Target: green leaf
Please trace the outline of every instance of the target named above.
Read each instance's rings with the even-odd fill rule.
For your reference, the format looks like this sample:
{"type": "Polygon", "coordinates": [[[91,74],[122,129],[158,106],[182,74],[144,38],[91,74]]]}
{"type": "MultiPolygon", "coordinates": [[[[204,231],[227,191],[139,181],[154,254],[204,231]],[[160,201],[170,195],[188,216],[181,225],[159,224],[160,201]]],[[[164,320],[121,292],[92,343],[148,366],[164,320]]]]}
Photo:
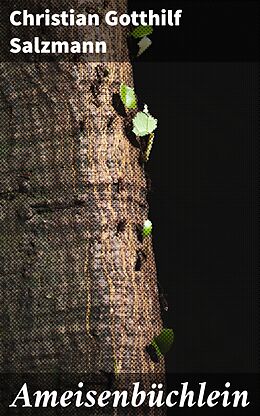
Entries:
{"type": "Polygon", "coordinates": [[[143,236],[145,237],[151,235],[152,231],[152,222],[150,220],[146,220],[144,223],[143,228],[143,236]]]}
{"type": "Polygon", "coordinates": [[[150,345],[154,348],[155,351],[157,356],[158,356],[158,359],[162,358],[163,355],[162,354],[156,342],[154,341],[156,340],[153,340],[150,345]]]}
{"type": "Polygon", "coordinates": [[[140,137],[145,136],[152,133],[157,127],[157,120],[148,113],[142,112],[138,112],[134,119],[133,120],[133,131],[136,135],[140,137]]]}
{"type": "Polygon", "coordinates": [[[155,337],[153,341],[155,342],[158,347],[160,351],[163,356],[171,349],[174,339],[174,333],[172,329],[164,328],[158,337],[155,337]]]}
{"type": "Polygon", "coordinates": [[[139,50],[137,54],[137,57],[139,57],[152,45],[152,41],[149,39],[151,38],[149,38],[145,36],[146,37],[144,37],[138,42],[139,50]]]}
{"type": "Polygon", "coordinates": [[[141,38],[145,36],[149,35],[153,33],[153,27],[151,26],[145,26],[141,25],[137,27],[136,27],[131,34],[134,38],[141,38]]]}
{"type": "Polygon", "coordinates": [[[159,362],[162,357],[161,353],[160,352],[156,343],[152,342],[150,345],[146,346],[146,351],[149,355],[151,360],[155,363],[159,363],[159,362]]]}
{"type": "Polygon", "coordinates": [[[154,338],[151,342],[146,348],[147,353],[149,354],[152,361],[156,363],[158,363],[162,357],[166,355],[167,351],[168,353],[171,348],[174,340],[174,333],[172,329],[164,328],[160,334],[159,336],[155,337],[154,338]]]}
{"type": "Polygon", "coordinates": [[[134,89],[124,84],[121,84],[120,91],[120,96],[123,103],[126,108],[131,109],[136,109],[137,107],[137,102],[136,95],[134,89]]]}

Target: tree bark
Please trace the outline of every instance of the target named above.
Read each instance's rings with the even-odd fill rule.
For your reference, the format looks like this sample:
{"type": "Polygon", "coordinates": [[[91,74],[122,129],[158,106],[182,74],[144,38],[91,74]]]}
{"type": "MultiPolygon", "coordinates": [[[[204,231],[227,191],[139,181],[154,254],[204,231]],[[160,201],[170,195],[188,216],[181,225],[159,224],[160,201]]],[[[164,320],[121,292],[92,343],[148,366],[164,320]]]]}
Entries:
{"type": "MultiPolygon", "coordinates": [[[[163,362],[155,365],[145,351],[146,346],[162,328],[158,298],[156,273],[151,236],[141,240],[138,229],[148,217],[147,188],[144,169],[140,161],[140,149],[134,146],[127,136],[125,126],[128,121],[115,110],[114,100],[122,82],[133,86],[132,68],[128,58],[125,62],[83,63],[1,63],[0,80],[1,97],[0,102],[1,170],[0,174],[1,290],[1,372],[52,372],[58,371],[100,373],[163,373],[163,362]]],[[[126,12],[126,0],[108,1],[107,8],[126,12]]],[[[123,28],[114,46],[127,51],[127,34],[123,28]]]]}

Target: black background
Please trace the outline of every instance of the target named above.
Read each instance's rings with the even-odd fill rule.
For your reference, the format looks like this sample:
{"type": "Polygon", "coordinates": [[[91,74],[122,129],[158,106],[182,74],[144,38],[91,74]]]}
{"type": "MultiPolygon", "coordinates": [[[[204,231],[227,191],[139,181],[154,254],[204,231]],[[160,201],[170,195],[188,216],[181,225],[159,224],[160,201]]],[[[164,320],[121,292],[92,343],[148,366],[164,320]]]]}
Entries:
{"type": "MultiPolygon", "coordinates": [[[[147,103],[151,114],[158,118],[159,124],[151,158],[147,167],[152,179],[153,187],[150,197],[151,216],[154,226],[153,236],[158,270],[158,278],[168,296],[169,311],[164,324],[174,328],[176,337],[174,346],[167,358],[167,372],[190,373],[216,373],[257,372],[259,368],[257,290],[256,272],[257,264],[256,176],[259,96],[258,75],[258,63],[247,62],[249,50],[256,51],[258,44],[256,19],[251,7],[254,2],[213,2],[194,2],[194,20],[196,16],[195,10],[204,10],[203,16],[208,26],[217,25],[221,34],[230,35],[227,39],[244,39],[244,43],[227,57],[229,44],[225,46],[224,37],[219,37],[219,32],[205,32],[202,25],[193,28],[193,44],[199,39],[204,39],[203,48],[192,53],[191,30],[187,25],[177,40],[174,29],[155,30],[151,37],[154,43],[144,58],[134,64],[136,90],[141,102],[147,103]],[[221,20],[213,12],[228,5],[234,16],[232,20],[223,18],[227,25],[221,28],[221,20]],[[252,27],[246,38],[241,25],[235,17],[242,12],[242,3],[245,16],[253,18],[247,24],[252,27]],[[215,22],[205,18],[208,11],[215,22]],[[180,55],[175,57],[176,45],[180,55]],[[182,53],[178,42],[182,42],[183,48],[182,53]],[[221,38],[223,48],[218,47],[221,38]],[[189,45],[185,54],[185,45],[189,45]]],[[[140,2],[138,9],[135,2],[130,3],[133,10],[153,8],[145,2],[140,2]]],[[[185,17],[185,2],[172,2],[170,9],[182,8],[185,17]]],[[[168,3],[162,2],[159,6],[167,8],[168,3]]],[[[255,57],[252,53],[249,60],[256,61],[255,57]]]]}

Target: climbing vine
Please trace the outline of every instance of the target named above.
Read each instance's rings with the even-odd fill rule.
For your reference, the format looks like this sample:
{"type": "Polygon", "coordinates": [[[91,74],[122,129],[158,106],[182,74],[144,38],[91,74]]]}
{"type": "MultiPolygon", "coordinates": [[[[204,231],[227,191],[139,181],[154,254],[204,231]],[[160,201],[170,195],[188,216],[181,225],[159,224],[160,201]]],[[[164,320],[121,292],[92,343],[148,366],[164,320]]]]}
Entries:
{"type": "MultiPolygon", "coordinates": [[[[142,137],[147,137],[147,145],[144,154],[144,161],[148,162],[151,152],[155,136],[154,132],[157,128],[158,120],[151,115],[146,104],[145,103],[143,111],[138,111],[132,120],[133,126],[132,132],[139,138],[142,137]]],[[[160,334],[153,339],[149,345],[147,345],[146,350],[153,362],[158,363],[163,356],[170,350],[174,340],[174,333],[172,329],[167,328],[163,328],[160,334]]],[[[120,97],[126,109],[137,109],[137,98],[134,89],[124,84],[121,84],[120,91],[120,97]]],[[[131,33],[134,38],[140,38],[145,39],[146,35],[152,33],[152,27],[138,27],[131,33]]],[[[143,237],[147,237],[151,235],[153,226],[151,221],[148,219],[143,223],[142,234],[143,237]]],[[[168,310],[168,307],[163,310],[168,310]]]]}

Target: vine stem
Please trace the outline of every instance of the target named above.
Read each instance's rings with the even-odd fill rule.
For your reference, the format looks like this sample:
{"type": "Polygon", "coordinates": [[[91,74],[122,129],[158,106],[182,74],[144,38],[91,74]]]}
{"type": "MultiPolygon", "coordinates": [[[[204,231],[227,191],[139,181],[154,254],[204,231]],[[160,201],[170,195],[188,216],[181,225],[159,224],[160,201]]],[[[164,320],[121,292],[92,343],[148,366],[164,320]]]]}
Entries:
{"type": "Polygon", "coordinates": [[[153,144],[155,135],[153,134],[155,133],[151,133],[148,140],[148,144],[145,152],[145,161],[147,162],[149,159],[153,144]]]}

